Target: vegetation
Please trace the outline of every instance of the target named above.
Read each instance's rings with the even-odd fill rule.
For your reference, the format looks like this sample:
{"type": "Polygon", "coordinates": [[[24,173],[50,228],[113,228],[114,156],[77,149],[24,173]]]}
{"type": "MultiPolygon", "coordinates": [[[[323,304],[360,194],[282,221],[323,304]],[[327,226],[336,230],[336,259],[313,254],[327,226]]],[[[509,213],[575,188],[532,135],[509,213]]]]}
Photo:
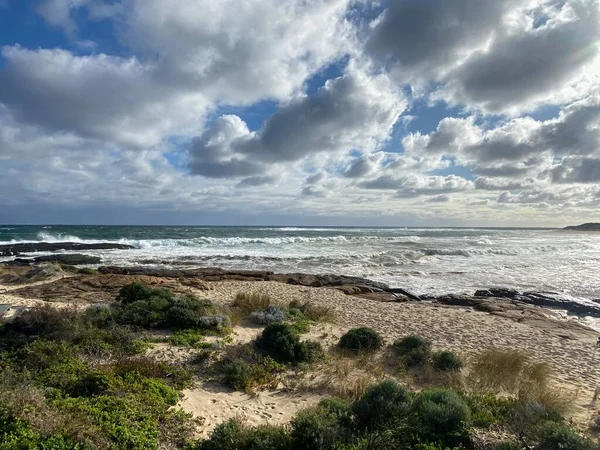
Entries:
{"type": "Polygon", "coordinates": [[[419,336],[410,335],[394,342],[392,348],[395,354],[400,357],[402,362],[407,368],[423,366],[428,362],[431,356],[431,342],[428,340],[419,336]]]}
{"type": "Polygon", "coordinates": [[[301,342],[298,335],[290,325],[278,322],[268,325],[256,341],[255,345],[258,351],[280,363],[289,364],[295,364],[303,362],[314,362],[324,353],[321,348],[319,343],[315,342],[311,343],[301,342]]]}
{"type": "Polygon", "coordinates": [[[444,372],[458,371],[463,367],[463,363],[459,356],[452,352],[448,351],[444,351],[433,354],[432,358],[433,360],[433,365],[436,370],[444,372]]]}
{"type": "Polygon", "coordinates": [[[185,439],[191,436],[194,424],[190,417],[179,410],[173,409],[179,398],[179,391],[191,381],[191,374],[186,370],[138,355],[147,347],[131,329],[102,319],[103,310],[81,311],[43,307],[25,311],[13,321],[0,327],[0,377],[4,381],[0,387],[0,449],[77,449],[110,448],[151,449],[168,442],[172,445],[183,445],[185,439]]]}
{"type": "MultiPolygon", "coordinates": [[[[413,335],[393,343],[391,349],[408,368],[421,366],[443,372],[439,378],[460,377],[462,390],[430,388],[425,384],[417,393],[398,383],[381,362],[382,337],[371,328],[355,328],[342,337],[338,346],[360,355],[349,358],[345,352],[332,353],[330,369],[339,371],[353,387],[339,386],[349,400],[333,397],[298,413],[287,425],[252,427],[235,418],[217,426],[207,439],[194,439],[196,421],[176,407],[183,389],[190,385],[193,375],[185,367],[167,363],[146,352],[148,330],[171,327],[170,344],[195,348],[210,361],[209,370],[231,388],[247,392],[276,384],[305,365],[322,359],[326,353],[318,342],[300,340],[298,329],[324,315],[305,303],[282,308],[288,318],[268,324],[256,340],[246,344],[215,346],[206,343],[206,335],[227,333],[228,319],[210,302],[136,284],[123,287],[115,305],[94,307],[84,310],[44,307],[29,309],[0,328],[0,450],[184,449],[189,450],[219,450],[223,449],[360,450],[373,449],[440,450],[477,448],[475,429],[489,429],[487,434],[503,438],[489,447],[498,450],[600,450],[597,444],[577,433],[564,418],[569,409],[571,397],[553,388],[549,368],[515,351],[489,350],[474,356],[466,364],[452,352],[431,353],[431,342],[413,335]]],[[[250,314],[267,302],[263,296],[247,296],[238,302],[247,306],[250,314]]]]}
{"type": "Polygon", "coordinates": [[[377,331],[368,327],[361,327],[359,328],[355,328],[350,330],[340,338],[339,347],[342,349],[354,352],[372,352],[377,350],[383,346],[383,339],[377,331]]]}
{"type": "Polygon", "coordinates": [[[166,289],[156,289],[137,283],[123,286],[117,298],[118,302],[111,310],[115,321],[119,323],[144,328],[201,329],[227,332],[230,323],[227,316],[219,315],[215,305],[207,300],[201,300],[189,295],[178,296],[166,289]]]}

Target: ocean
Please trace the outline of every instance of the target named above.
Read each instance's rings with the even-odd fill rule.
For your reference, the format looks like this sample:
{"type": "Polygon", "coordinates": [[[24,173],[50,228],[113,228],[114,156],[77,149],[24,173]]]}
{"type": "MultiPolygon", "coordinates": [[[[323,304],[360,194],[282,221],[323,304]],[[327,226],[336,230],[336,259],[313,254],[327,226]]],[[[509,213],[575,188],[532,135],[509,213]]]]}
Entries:
{"type": "Polygon", "coordinates": [[[411,228],[204,227],[184,226],[13,226],[1,225],[0,230],[0,244],[23,242],[114,242],[134,245],[136,249],[120,250],[85,251],[81,253],[101,256],[104,265],[160,265],[183,268],[209,266],[230,269],[255,269],[279,272],[330,273],[364,277],[387,283],[393,287],[401,287],[417,294],[470,293],[477,289],[498,286],[522,290],[553,291],[584,300],[600,298],[600,284],[598,280],[600,265],[600,233],[578,233],[549,229],[411,228]]]}

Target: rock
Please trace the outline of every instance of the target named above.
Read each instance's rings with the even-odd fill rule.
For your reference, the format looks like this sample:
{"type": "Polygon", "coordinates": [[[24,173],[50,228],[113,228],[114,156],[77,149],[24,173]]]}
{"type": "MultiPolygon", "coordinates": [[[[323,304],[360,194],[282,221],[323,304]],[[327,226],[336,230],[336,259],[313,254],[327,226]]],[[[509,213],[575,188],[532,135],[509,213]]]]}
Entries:
{"type": "Polygon", "coordinates": [[[136,248],[130,245],[113,243],[82,243],[66,242],[56,243],[39,242],[35,243],[21,243],[5,245],[0,245],[0,253],[3,254],[7,252],[11,252],[11,256],[15,254],[15,252],[20,253],[43,252],[52,252],[62,250],[96,250],[119,249],[131,249],[136,248]]]}
{"type": "Polygon", "coordinates": [[[564,228],[563,229],[563,230],[570,231],[600,231],[600,223],[585,223],[580,225],[574,226],[568,226],[564,228]]]}
{"type": "Polygon", "coordinates": [[[61,264],[74,265],[98,264],[101,262],[101,258],[94,256],[79,254],[56,254],[50,255],[37,257],[33,258],[34,263],[47,262],[56,262],[61,264]]]}
{"type": "Polygon", "coordinates": [[[181,285],[188,287],[191,287],[195,289],[207,291],[208,290],[212,290],[212,286],[211,286],[206,282],[200,279],[192,278],[179,278],[178,281],[181,285]]]}
{"type": "Polygon", "coordinates": [[[485,290],[479,290],[475,292],[474,297],[486,297],[507,298],[514,298],[519,295],[518,291],[514,289],[504,288],[492,288],[485,290]]]}
{"type": "Polygon", "coordinates": [[[434,298],[436,301],[443,304],[457,306],[464,306],[473,307],[482,304],[484,300],[481,298],[477,298],[467,294],[449,294],[434,298]]]}

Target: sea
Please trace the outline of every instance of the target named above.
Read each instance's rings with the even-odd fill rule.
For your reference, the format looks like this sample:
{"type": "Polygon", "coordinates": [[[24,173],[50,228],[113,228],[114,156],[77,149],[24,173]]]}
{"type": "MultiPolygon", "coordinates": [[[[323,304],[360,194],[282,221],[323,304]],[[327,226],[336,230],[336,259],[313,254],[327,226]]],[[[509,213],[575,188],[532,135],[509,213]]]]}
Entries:
{"type": "Polygon", "coordinates": [[[134,266],[140,265],[176,268],[217,267],[228,269],[268,270],[281,273],[298,272],[316,274],[339,274],[363,277],[400,287],[417,294],[471,293],[477,289],[493,287],[509,287],[524,291],[534,290],[555,292],[585,301],[600,298],[600,233],[566,232],[555,229],[477,228],[364,228],[342,227],[236,227],[162,226],[0,226],[0,245],[21,242],[74,242],[87,243],[110,242],[133,245],[135,249],[85,251],[79,252],[102,257],[102,265],[134,266]]]}

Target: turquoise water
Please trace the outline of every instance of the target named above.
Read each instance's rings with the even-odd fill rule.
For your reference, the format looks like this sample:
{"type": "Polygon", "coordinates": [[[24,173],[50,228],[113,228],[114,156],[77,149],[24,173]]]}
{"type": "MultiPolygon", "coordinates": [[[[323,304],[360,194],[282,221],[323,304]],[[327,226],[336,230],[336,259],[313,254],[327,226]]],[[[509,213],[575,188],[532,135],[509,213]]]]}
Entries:
{"type": "Polygon", "coordinates": [[[600,298],[600,287],[596,281],[600,262],[600,234],[567,233],[549,229],[406,228],[308,228],[286,227],[202,227],[180,226],[176,227],[54,226],[6,226],[0,226],[0,244],[19,242],[118,242],[136,246],[131,250],[85,251],[103,258],[103,264],[126,265],[165,265],[171,267],[186,267],[213,266],[234,269],[258,269],[279,272],[332,273],[367,277],[422,294],[435,294],[451,292],[469,292],[475,289],[493,286],[507,286],[525,290],[543,290],[560,292],[580,298],[600,298]]]}

